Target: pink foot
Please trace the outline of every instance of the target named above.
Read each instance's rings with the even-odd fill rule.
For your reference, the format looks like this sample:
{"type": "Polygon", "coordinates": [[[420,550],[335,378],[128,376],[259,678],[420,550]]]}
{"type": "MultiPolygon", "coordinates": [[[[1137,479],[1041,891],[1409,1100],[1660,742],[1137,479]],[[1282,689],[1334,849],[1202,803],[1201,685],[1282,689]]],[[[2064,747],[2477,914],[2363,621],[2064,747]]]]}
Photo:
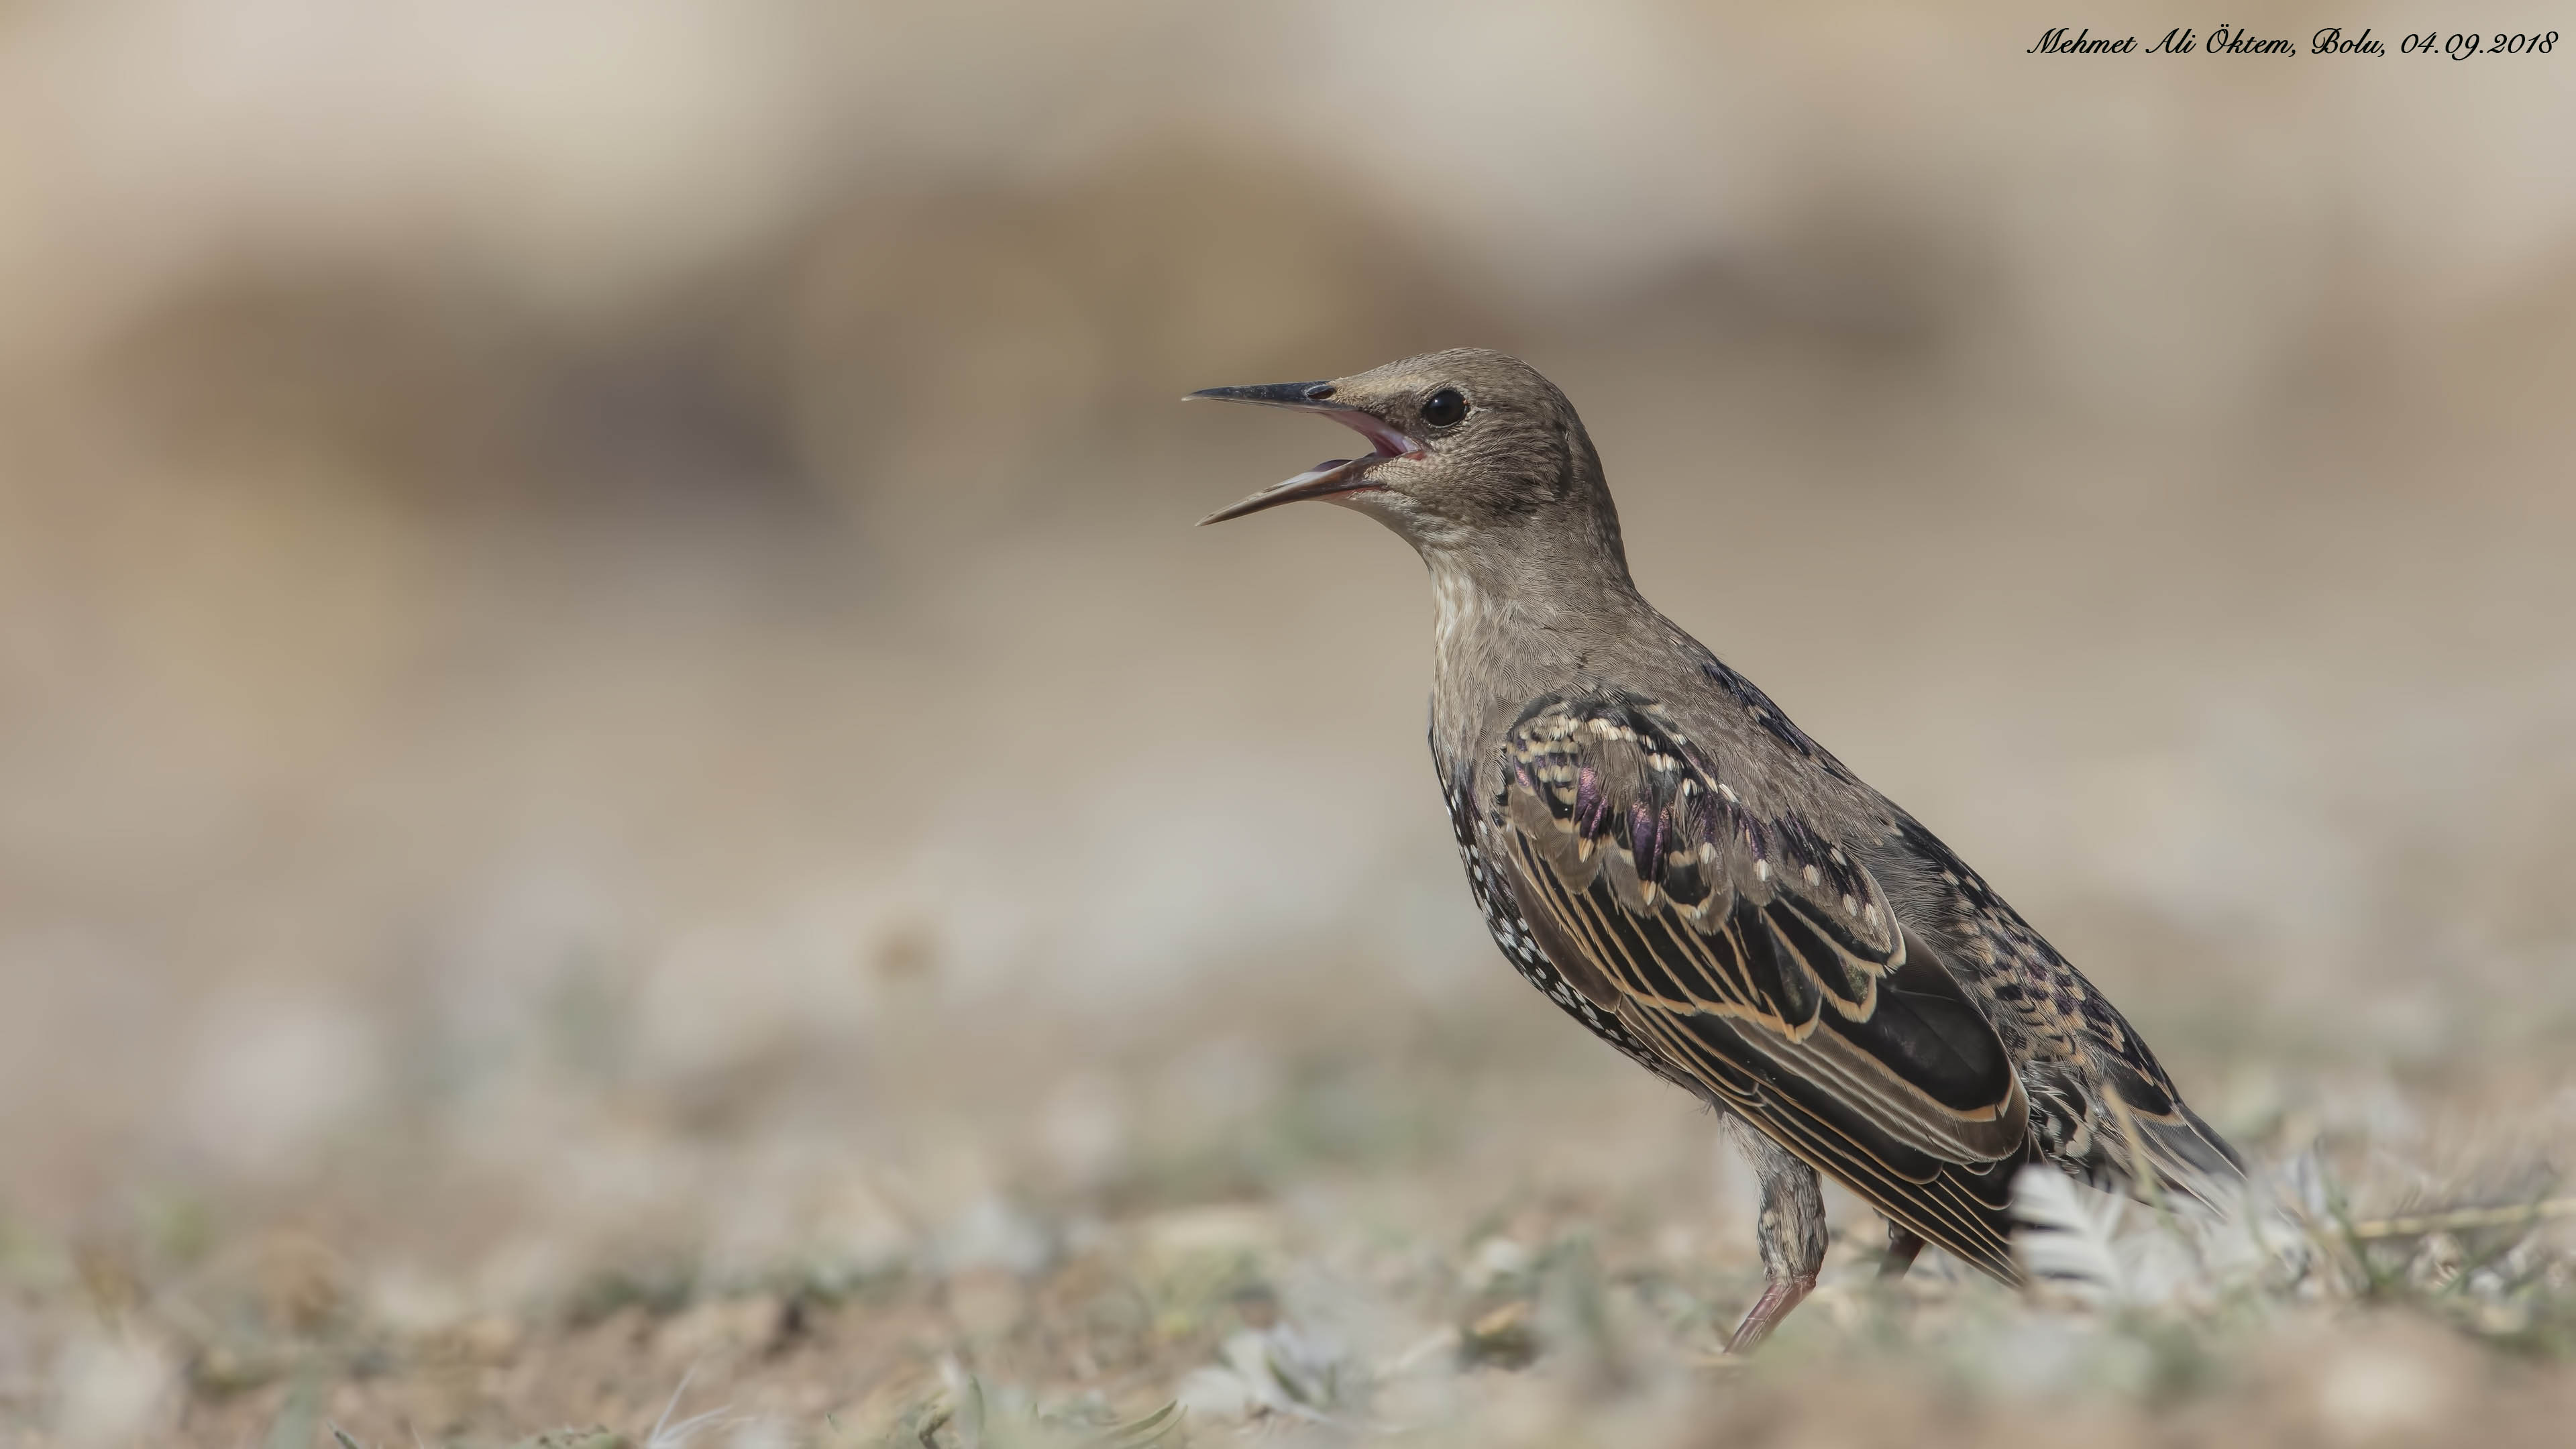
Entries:
{"type": "Polygon", "coordinates": [[[1815,1276],[1809,1276],[1771,1279],[1730,1338],[1727,1349],[1730,1354],[1747,1353],[1767,1338],[1772,1331],[1816,1286],[1815,1276]]]}

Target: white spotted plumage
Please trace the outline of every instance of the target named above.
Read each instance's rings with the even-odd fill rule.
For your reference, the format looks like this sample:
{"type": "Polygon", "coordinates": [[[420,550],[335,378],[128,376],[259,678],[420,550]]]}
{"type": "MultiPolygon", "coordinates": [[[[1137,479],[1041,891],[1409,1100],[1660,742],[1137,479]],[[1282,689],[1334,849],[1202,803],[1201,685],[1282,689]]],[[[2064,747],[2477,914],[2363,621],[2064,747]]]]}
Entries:
{"type": "Polygon", "coordinates": [[[1477,841],[1475,812],[1463,783],[1443,780],[1443,792],[1473,898],[1497,947],[1525,980],[1594,1033],[1633,1060],[1664,1076],[1670,1070],[1614,1016],[1605,1016],[1588,997],[1573,987],[1546,957],[1516,903],[1507,894],[1477,841]]]}

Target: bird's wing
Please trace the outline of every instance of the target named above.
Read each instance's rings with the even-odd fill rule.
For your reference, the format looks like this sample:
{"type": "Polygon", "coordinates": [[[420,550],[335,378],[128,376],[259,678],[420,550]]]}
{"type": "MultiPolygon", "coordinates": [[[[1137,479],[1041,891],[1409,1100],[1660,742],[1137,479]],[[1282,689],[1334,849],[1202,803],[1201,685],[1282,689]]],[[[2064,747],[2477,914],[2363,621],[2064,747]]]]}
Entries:
{"type": "Polygon", "coordinates": [[[1503,742],[1499,776],[1481,814],[1524,916],[1558,970],[1662,1056],[1678,1076],[1749,1119],[1799,1157],[1851,1187],[1889,1217],[2000,1279],[2018,1281],[2007,1214],[2013,1175],[2031,1151],[2024,1091],[2000,1039],[1935,956],[1898,921],[1878,880],[1795,815],[1751,809],[1662,708],[1640,699],[1543,696],[1525,709],[1503,742]]]}

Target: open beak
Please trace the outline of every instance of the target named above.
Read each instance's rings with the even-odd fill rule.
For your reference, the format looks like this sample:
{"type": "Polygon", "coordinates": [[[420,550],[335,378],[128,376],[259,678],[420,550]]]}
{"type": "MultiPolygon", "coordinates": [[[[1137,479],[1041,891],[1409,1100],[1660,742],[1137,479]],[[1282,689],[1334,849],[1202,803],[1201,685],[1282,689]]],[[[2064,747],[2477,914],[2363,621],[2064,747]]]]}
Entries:
{"type": "Polygon", "coordinates": [[[1382,487],[1368,476],[1380,464],[1421,451],[1421,445],[1372,414],[1331,400],[1335,387],[1330,381],[1214,388],[1193,392],[1183,400],[1222,400],[1318,412],[1357,431],[1371,442],[1373,451],[1356,459],[1333,459],[1203,518],[1200,526],[1233,519],[1283,504],[1382,487]]]}

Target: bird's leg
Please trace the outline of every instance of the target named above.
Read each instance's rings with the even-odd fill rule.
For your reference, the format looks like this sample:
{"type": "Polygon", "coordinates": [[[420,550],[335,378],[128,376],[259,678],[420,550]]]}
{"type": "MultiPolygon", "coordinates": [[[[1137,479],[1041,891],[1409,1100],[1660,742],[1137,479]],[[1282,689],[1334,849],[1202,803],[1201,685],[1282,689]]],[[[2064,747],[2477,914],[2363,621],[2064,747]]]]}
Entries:
{"type": "Polygon", "coordinates": [[[1735,1136],[1754,1167],[1762,1190],[1757,1236],[1767,1284],[1728,1341],[1728,1353],[1746,1353],[1756,1346],[1814,1289],[1827,1246],[1827,1229],[1817,1173],[1761,1133],[1730,1117],[1735,1136]]]}
{"type": "Polygon", "coordinates": [[[1888,1244],[1879,1271],[1881,1281],[1903,1278],[1925,1245],[1923,1237],[1892,1221],[1888,1225],[1888,1244]]]}

